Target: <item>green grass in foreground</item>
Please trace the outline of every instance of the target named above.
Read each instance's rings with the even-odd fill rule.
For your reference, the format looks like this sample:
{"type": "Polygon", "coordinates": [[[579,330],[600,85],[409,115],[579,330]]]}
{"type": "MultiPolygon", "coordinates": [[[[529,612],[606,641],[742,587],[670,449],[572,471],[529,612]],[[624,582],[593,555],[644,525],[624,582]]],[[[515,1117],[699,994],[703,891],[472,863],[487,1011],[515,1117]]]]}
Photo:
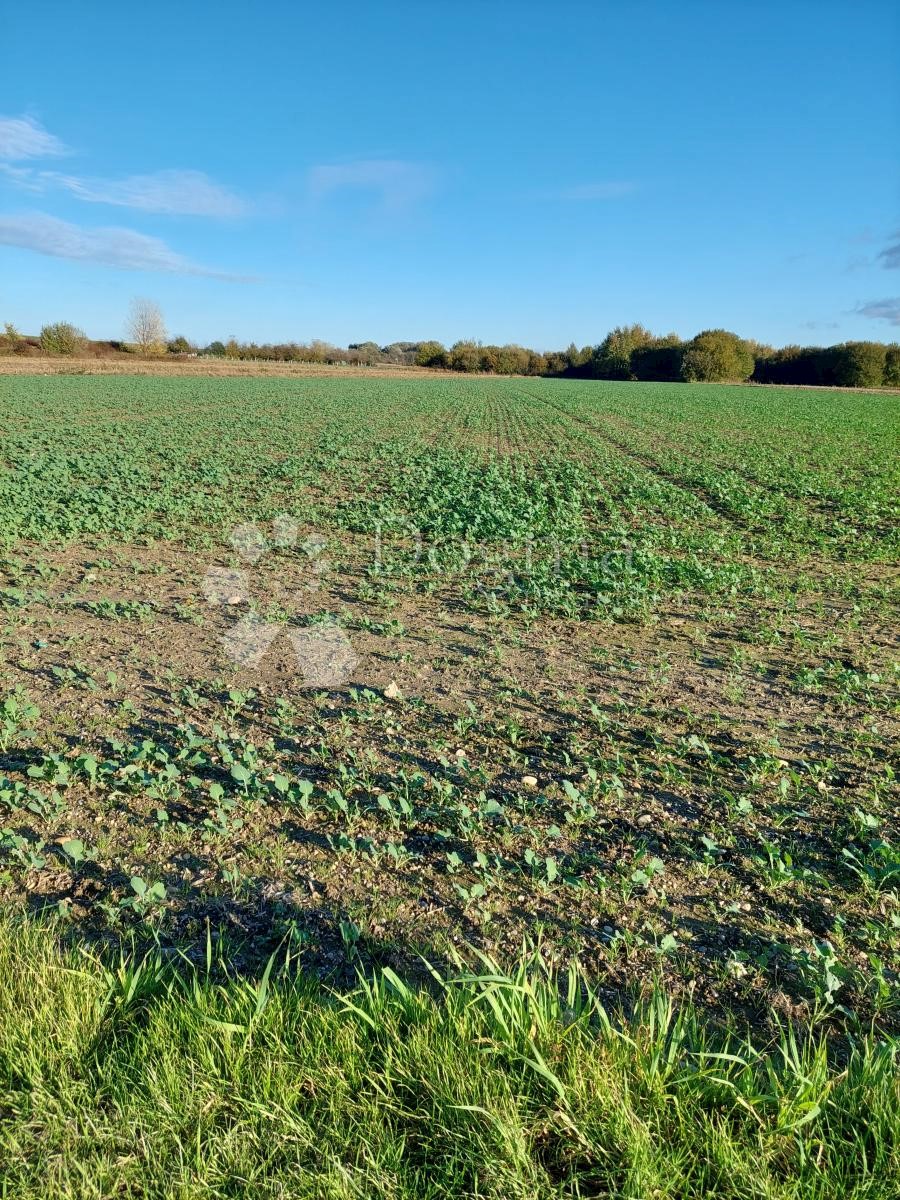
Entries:
{"type": "Polygon", "coordinates": [[[859,1040],[830,1063],[823,1043],[786,1030],[777,1043],[759,1050],[737,1036],[713,1036],[691,1008],[676,1009],[658,992],[626,1019],[611,1019],[579,973],[553,977],[534,956],[509,976],[484,963],[484,974],[462,976],[428,993],[410,990],[388,971],[344,998],[294,970],[271,968],[260,980],[217,982],[211,973],[177,972],[152,957],[109,965],[58,944],[51,927],[0,922],[0,1195],[8,1197],[402,1197],[708,1197],[895,1197],[900,1189],[900,1098],[896,1043],[859,1040]]]}

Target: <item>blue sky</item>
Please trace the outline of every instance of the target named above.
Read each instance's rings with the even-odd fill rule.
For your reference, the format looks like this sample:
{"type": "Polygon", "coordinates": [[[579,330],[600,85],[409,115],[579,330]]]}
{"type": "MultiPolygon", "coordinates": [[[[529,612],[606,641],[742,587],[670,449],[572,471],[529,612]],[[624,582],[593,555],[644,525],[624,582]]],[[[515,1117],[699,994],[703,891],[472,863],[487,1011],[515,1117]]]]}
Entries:
{"type": "Polygon", "coordinates": [[[781,0],[778,4],[449,1],[409,3],[157,3],[142,11],[99,0],[80,6],[38,1],[6,10],[0,47],[0,317],[31,333],[47,320],[71,319],[94,337],[122,337],[130,297],[147,295],[161,303],[170,331],[198,339],[375,341],[472,338],[549,348],[598,342],[612,325],[633,321],[685,335],[719,324],[774,344],[900,337],[900,13],[896,3],[781,0]]]}

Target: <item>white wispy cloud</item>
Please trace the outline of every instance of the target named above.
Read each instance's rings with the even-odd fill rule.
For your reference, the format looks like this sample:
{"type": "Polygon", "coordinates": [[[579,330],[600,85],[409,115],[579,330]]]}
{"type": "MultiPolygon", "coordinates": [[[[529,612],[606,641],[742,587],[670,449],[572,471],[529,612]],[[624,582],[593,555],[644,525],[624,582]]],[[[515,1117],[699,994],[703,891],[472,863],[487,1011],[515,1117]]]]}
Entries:
{"type": "Polygon", "coordinates": [[[16,216],[0,216],[0,244],[32,251],[47,256],[79,261],[85,261],[125,270],[140,270],[209,277],[234,281],[249,282],[247,278],[209,268],[185,258],[174,251],[161,239],[121,227],[85,228],[42,213],[32,213],[16,216]]]}
{"type": "Polygon", "coordinates": [[[638,188],[634,182],[621,180],[586,183],[563,189],[558,194],[561,199],[575,201],[586,201],[615,199],[633,193],[638,188]]]}
{"type": "Polygon", "coordinates": [[[42,125],[31,117],[10,117],[0,115],[0,159],[12,162],[36,158],[56,157],[69,153],[68,148],[57,138],[44,129],[42,125]]]}
{"type": "Polygon", "coordinates": [[[900,326],[900,296],[876,301],[872,301],[859,306],[856,311],[861,315],[874,319],[884,320],[893,325],[900,326]]]}
{"type": "Polygon", "coordinates": [[[52,158],[71,153],[63,143],[31,117],[0,116],[0,173],[17,187],[35,194],[44,194],[57,190],[65,191],[85,202],[104,204],[164,215],[186,215],[225,218],[244,215],[250,207],[242,198],[201,171],[186,169],[169,169],[117,178],[95,177],[18,165],[27,160],[52,158]]]}
{"type": "Polygon", "coordinates": [[[115,179],[88,177],[0,164],[3,174],[20,188],[40,195],[55,190],[65,190],[84,202],[104,204],[164,215],[184,215],[226,218],[244,215],[249,207],[241,197],[211,179],[203,172],[191,170],[167,170],[115,179]]]}
{"type": "Polygon", "coordinates": [[[433,192],[436,180],[434,171],[425,165],[402,160],[372,159],[336,164],[315,166],[310,170],[308,179],[310,195],[315,199],[322,199],[335,192],[351,189],[368,191],[376,195],[384,211],[397,212],[410,209],[433,192]]]}

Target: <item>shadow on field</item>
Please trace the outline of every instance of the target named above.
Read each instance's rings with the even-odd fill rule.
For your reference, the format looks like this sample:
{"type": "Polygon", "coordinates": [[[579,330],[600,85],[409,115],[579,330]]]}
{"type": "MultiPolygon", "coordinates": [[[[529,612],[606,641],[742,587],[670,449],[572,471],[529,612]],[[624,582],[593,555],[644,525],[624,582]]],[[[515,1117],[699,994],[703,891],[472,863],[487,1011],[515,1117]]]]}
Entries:
{"type": "MultiPolygon", "coordinates": [[[[802,1000],[800,979],[781,970],[778,947],[799,927],[824,940],[834,934],[834,917],[812,886],[760,889],[760,863],[765,840],[781,845],[791,809],[775,791],[753,797],[752,818],[728,817],[725,788],[759,749],[733,727],[705,731],[702,741],[681,721],[644,728],[639,707],[590,696],[592,717],[572,711],[545,695],[520,706],[501,705],[460,734],[457,713],[420,698],[399,704],[383,692],[334,691],[285,735],[263,694],[234,711],[221,684],[196,683],[200,706],[172,715],[172,694],[148,674],[149,708],[120,727],[121,748],[96,784],[76,772],[62,815],[32,818],[25,797],[0,822],[46,863],[17,873],[16,897],[32,915],[53,916],[58,937],[114,955],[159,947],[166,956],[204,966],[208,953],[222,974],[257,978],[271,957],[290,959],[341,989],[386,966],[406,978],[428,981],[425,960],[442,973],[453,973],[452,946],[477,967],[476,946],[512,962],[525,942],[543,941],[558,962],[578,957],[612,1004],[641,981],[662,975],[673,988],[695,987],[694,1003],[716,1009],[724,998],[764,1021],[774,986],[802,1000]],[[590,795],[597,817],[569,823],[562,781],[587,789],[585,765],[597,763],[596,780],[616,775],[618,761],[653,760],[655,755],[678,764],[678,783],[651,774],[590,795]],[[230,774],[214,731],[200,763],[183,758],[193,723],[206,729],[224,710],[225,742],[259,749],[258,792],[246,794],[230,774]],[[410,820],[386,817],[376,800],[415,771],[423,775],[410,820]],[[313,813],[285,804],[271,789],[275,770],[309,781],[316,788],[313,813]],[[474,859],[482,847],[498,880],[482,901],[460,896],[481,878],[474,859]],[[169,760],[183,768],[178,793],[157,801],[152,791],[169,760]],[[547,886],[524,856],[532,849],[555,856],[560,874],[547,886]],[[717,831],[710,871],[700,874],[705,834],[731,820],[732,839],[717,831]],[[145,788],[125,781],[136,751],[148,742],[145,788]],[[64,848],[68,833],[103,846],[76,862],[64,848]],[[637,868],[657,857],[665,863],[657,885],[632,881],[637,868]],[[216,830],[217,788],[242,823],[216,830]],[[329,806],[328,792],[343,788],[359,807],[348,816],[329,806]],[[505,721],[525,711],[514,755],[507,755],[505,721]],[[728,973],[737,960],[748,964],[746,984],[728,973]],[[477,812],[478,824],[457,823],[461,806],[477,812]],[[377,746],[378,758],[366,765],[366,746],[377,746]],[[541,786],[524,784],[533,768],[541,786]],[[461,744],[472,763],[454,757],[461,744]],[[572,733],[582,741],[573,761],[572,733]],[[262,752],[271,737],[276,755],[262,752]]],[[[811,805],[791,837],[828,887],[846,888],[833,831],[811,805]]],[[[0,770],[26,777],[42,756],[27,747],[0,756],[0,770]]],[[[83,729],[60,733],[70,767],[84,749],[83,729]]]]}

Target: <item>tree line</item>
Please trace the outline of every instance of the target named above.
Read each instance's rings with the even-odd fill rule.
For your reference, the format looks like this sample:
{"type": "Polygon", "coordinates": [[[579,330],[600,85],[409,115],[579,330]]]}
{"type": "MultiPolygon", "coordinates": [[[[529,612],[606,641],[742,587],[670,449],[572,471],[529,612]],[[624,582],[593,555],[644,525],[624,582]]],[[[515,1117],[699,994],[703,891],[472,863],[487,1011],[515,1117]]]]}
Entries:
{"type": "Polygon", "coordinates": [[[45,325],[37,338],[22,336],[8,323],[0,340],[0,353],[70,355],[135,352],[143,355],[356,365],[398,365],[471,373],[671,382],[743,382],[844,387],[900,387],[900,344],[856,340],[826,347],[791,345],[777,349],[721,329],[704,330],[687,341],[673,333],[658,337],[639,324],[616,327],[599,343],[578,348],[573,344],[560,351],[539,351],[514,344],[496,345],[463,339],[447,347],[437,340],[395,342],[383,346],[373,341],[357,342],[341,348],[324,341],[277,343],[240,342],[234,337],[199,347],[183,336],[168,337],[160,308],[152,301],[135,299],[128,318],[128,342],[90,342],[80,330],[66,321],[45,325]]]}
{"type": "Polygon", "coordinates": [[[823,348],[792,345],[777,349],[720,329],[702,331],[689,341],[672,334],[657,336],[639,324],[612,329],[599,344],[580,348],[571,345],[564,351],[543,353],[517,346],[483,346],[478,342],[462,341],[447,349],[437,342],[422,343],[416,357],[417,365],[466,372],[563,376],[592,379],[673,382],[748,382],[845,387],[900,387],[900,345],[867,341],[847,342],[823,348]]]}

